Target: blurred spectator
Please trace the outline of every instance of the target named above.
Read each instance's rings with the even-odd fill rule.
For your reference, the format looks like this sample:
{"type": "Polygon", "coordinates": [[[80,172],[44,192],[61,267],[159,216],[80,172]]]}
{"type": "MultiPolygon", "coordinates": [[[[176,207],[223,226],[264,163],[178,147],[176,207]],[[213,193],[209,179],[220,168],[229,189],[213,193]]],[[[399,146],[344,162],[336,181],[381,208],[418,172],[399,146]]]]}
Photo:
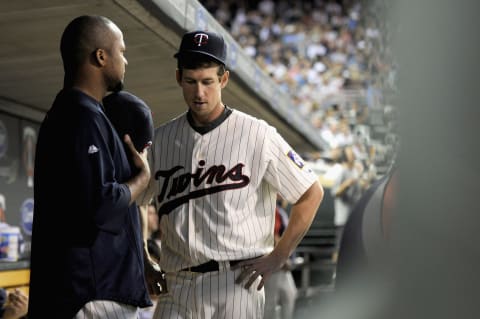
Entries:
{"type": "Polygon", "coordinates": [[[145,217],[141,217],[146,221],[146,224],[142,224],[142,228],[145,244],[146,246],[150,242],[151,245],[156,245],[158,248],[152,248],[156,251],[161,248],[160,227],[160,223],[158,213],[156,207],[153,203],[143,206],[139,206],[140,210],[145,217]]]}
{"type": "MultiPolygon", "coordinates": [[[[339,162],[337,165],[338,173],[330,190],[334,199],[334,223],[336,230],[336,236],[337,242],[336,251],[338,251],[339,246],[342,236],[344,226],[350,214],[353,207],[360,197],[361,193],[360,177],[362,170],[356,161],[354,153],[351,146],[347,146],[343,148],[339,162]]],[[[334,258],[336,259],[336,254],[334,258]]]]}
{"type": "Polygon", "coordinates": [[[156,208],[154,204],[149,204],[147,210],[148,222],[147,220],[148,224],[147,230],[148,228],[148,239],[152,240],[159,248],[161,248],[160,223],[158,213],[156,208]]]}
{"type": "MultiPolygon", "coordinates": [[[[297,295],[297,288],[291,271],[294,265],[293,256],[287,260],[287,261],[283,268],[272,274],[265,284],[265,312],[264,319],[277,319],[277,307],[280,311],[280,315],[279,319],[292,319],[293,317],[297,295]]],[[[276,244],[279,240],[288,223],[288,215],[285,209],[282,205],[282,199],[278,195],[275,215],[274,238],[274,244],[276,244]]]]}
{"type": "Polygon", "coordinates": [[[229,16],[231,23],[226,28],[240,45],[278,85],[280,89],[291,97],[292,105],[319,132],[319,139],[324,146],[323,151],[348,145],[354,145],[355,154],[368,170],[370,180],[385,171],[388,166],[382,158],[382,147],[378,147],[373,157],[369,157],[357,151],[371,148],[373,144],[386,144],[384,140],[373,141],[368,130],[358,139],[356,135],[356,126],[368,126],[369,109],[383,107],[385,89],[395,87],[396,64],[392,57],[392,51],[386,45],[390,30],[382,27],[380,19],[376,18],[376,11],[380,7],[368,5],[359,0],[348,1],[334,0],[306,1],[269,0],[240,2],[232,0],[225,1],[220,5],[210,0],[200,1],[212,15],[224,25],[223,19],[217,16],[229,16]],[[378,163],[382,170],[375,168],[378,163]]]}

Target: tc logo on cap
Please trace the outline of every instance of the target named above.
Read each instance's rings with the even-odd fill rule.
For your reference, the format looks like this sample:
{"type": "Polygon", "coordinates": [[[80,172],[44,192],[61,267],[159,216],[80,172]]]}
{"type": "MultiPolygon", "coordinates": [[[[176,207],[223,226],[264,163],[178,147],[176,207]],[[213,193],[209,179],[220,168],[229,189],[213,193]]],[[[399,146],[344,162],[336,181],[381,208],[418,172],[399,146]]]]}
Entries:
{"type": "Polygon", "coordinates": [[[207,34],[203,33],[199,33],[195,34],[193,39],[195,44],[200,47],[200,46],[205,45],[208,43],[208,38],[209,38],[207,34]]]}

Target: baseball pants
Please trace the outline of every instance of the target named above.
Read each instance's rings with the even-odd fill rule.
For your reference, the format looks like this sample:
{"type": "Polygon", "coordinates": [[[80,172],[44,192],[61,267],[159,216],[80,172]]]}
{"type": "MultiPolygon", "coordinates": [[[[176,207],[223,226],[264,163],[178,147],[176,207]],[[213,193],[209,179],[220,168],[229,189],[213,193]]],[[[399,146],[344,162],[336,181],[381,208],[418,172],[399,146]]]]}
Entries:
{"type": "Polygon", "coordinates": [[[265,298],[263,287],[260,291],[256,290],[261,278],[259,278],[247,289],[241,284],[236,284],[235,279],[240,274],[241,268],[233,271],[226,267],[222,267],[219,271],[200,273],[185,271],[181,271],[174,273],[167,273],[166,277],[168,289],[168,293],[159,297],[153,319],[160,319],[174,318],[183,319],[263,319],[265,298]]]}
{"type": "Polygon", "coordinates": [[[111,318],[120,319],[138,319],[138,307],[124,304],[107,300],[95,300],[97,301],[92,301],[85,304],[82,309],[80,309],[73,319],[107,319],[111,318]]]}

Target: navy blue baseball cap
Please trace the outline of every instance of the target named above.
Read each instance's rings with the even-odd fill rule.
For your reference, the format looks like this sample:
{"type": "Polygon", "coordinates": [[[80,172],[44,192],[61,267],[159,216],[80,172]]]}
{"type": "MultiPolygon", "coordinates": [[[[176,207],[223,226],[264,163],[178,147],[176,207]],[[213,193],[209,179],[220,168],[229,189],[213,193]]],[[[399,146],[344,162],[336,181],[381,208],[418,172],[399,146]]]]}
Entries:
{"type": "Polygon", "coordinates": [[[149,107],[143,100],[131,93],[126,91],[118,91],[110,94],[104,98],[102,102],[105,109],[105,113],[116,130],[122,141],[125,134],[129,134],[136,149],[140,152],[147,146],[151,145],[154,132],[154,127],[151,109],[149,107]]]}
{"type": "Polygon", "coordinates": [[[226,60],[227,50],[226,44],[223,38],[220,34],[212,32],[206,31],[202,31],[198,30],[185,33],[182,38],[179,50],[174,56],[175,58],[179,58],[187,56],[191,54],[199,54],[208,56],[212,58],[218,62],[224,65],[226,64],[226,60]]]}

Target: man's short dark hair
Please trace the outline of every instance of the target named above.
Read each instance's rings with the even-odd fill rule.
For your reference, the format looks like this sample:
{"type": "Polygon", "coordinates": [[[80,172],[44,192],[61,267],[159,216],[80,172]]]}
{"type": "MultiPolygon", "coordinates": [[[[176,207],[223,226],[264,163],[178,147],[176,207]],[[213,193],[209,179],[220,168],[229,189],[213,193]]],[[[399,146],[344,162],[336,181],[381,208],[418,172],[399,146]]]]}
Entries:
{"type": "Polygon", "coordinates": [[[79,65],[92,53],[99,48],[104,48],[106,44],[108,44],[107,32],[112,21],[105,17],[101,16],[96,16],[84,15],[76,18],[69,23],[62,34],[60,48],[62,58],[65,72],[68,73],[74,72],[79,65]]]}

